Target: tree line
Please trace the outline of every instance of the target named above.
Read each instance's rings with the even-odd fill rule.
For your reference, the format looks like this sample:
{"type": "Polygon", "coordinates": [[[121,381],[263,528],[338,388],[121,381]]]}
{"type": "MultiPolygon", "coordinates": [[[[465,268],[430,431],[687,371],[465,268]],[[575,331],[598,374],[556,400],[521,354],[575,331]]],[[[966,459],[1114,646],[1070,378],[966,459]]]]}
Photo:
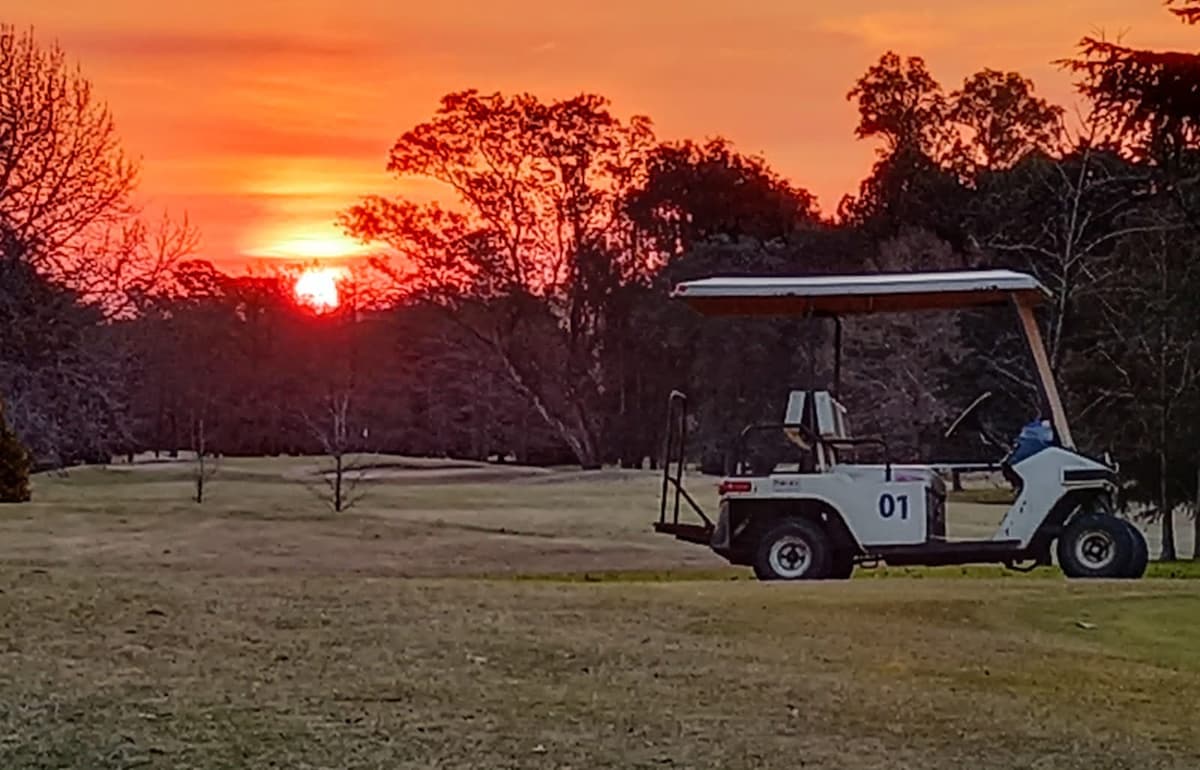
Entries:
{"type": "MultiPolygon", "coordinates": [[[[659,463],[667,394],[683,388],[694,403],[693,459],[716,473],[737,429],[749,422],[779,420],[789,390],[830,374],[826,329],[795,319],[707,320],[665,299],[674,282],[712,274],[800,274],[1010,267],[1034,273],[1054,294],[1039,318],[1080,446],[1094,453],[1109,451],[1121,464],[1127,501],[1164,521],[1163,557],[1174,558],[1173,511],[1195,508],[1200,467],[1200,253],[1197,121],[1200,60],[1195,54],[1142,51],[1087,37],[1063,67],[1076,74],[1083,110],[1076,116],[1038,96],[1033,83],[1018,73],[983,68],[947,90],[919,57],[887,52],[847,89],[861,116],[855,135],[877,146],[875,166],[833,214],[820,211],[811,193],[724,139],[664,141],[645,116],[622,117],[598,94],[555,100],[466,90],[446,95],[431,118],[401,134],[387,158],[392,174],[438,180],[448,193],[438,204],[371,195],[337,216],[347,232],[376,247],[379,255],[342,285],[343,304],[320,315],[296,303],[289,274],[229,275],[204,260],[188,221],[149,218],[131,204],[138,171],[122,152],[109,114],[61,52],[7,27],[0,34],[0,89],[6,97],[0,128],[0,389],[9,420],[41,469],[108,460],[112,455],[205,447],[226,455],[324,452],[323,415],[341,415],[336,434],[375,451],[559,464],[638,466],[659,463]]],[[[887,435],[898,459],[993,459],[1042,405],[1018,328],[988,312],[847,320],[842,392],[856,429],[887,435]],[[957,412],[985,390],[995,394],[984,430],[947,440],[943,431],[957,412]]],[[[1192,2],[1169,8],[1191,24],[1192,2]]]]}

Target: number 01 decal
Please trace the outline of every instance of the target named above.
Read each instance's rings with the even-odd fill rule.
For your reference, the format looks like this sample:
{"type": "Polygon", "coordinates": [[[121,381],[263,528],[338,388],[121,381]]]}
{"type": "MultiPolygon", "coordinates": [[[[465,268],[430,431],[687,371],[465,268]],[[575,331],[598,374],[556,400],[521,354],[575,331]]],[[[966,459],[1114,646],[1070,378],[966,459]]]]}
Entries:
{"type": "Polygon", "coordinates": [[[878,506],[881,517],[886,519],[890,518],[898,513],[901,520],[908,520],[908,495],[895,495],[888,493],[884,493],[880,496],[878,506]]]}

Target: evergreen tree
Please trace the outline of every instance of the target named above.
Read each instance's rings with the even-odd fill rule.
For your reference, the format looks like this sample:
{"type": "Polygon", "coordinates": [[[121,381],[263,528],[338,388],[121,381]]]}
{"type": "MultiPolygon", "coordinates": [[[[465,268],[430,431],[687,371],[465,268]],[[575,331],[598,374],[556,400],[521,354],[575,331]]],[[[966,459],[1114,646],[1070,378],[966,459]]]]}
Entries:
{"type": "Polygon", "coordinates": [[[30,489],[29,484],[30,462],[28,453],[14,432],[8,425],[4,418],[3,405],[0,401],[0,503],[17,503],[30,501],[30,489]]]}

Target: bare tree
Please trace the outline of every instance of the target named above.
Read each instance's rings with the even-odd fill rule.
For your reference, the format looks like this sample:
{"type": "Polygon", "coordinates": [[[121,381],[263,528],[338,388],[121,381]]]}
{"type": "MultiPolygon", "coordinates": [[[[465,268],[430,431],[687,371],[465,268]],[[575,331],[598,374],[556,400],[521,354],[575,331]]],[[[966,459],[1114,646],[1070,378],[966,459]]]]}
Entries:
{"type": "MultiPolygon", "coordinates": [[[[1200,288],[1200,264],[1196,261],[1193,242],[1160,229],[1128,238],[1121,244],[1124,261],[1133,266],[1111,280],[1099,297],[1107,330],[1092,351],[1102,366],[1094,372],[1089,384],[1105,412],[1121,421],[1120,432],[1132,451],[1130,497],[1150,504],[1152,513],[1162,519],[1162,560],[1177,558],[1174,519],[1176,508],[1191,505],[1196,493],[1189,488],[1194,476],[1194,431],[1190,416],[1195,414],[1200,386],[1200,331],[1195,312],[1195,297],[1200,288]]],[[[1164,219],[1161,212],[1147,212],[1147,218],[1164,219]]]]}
{"type": "Polygon", "coordinates": [[[90,84],[77,67],[70,66],[58,45],[40,46],[32,31],[18,32],[13,26],[0,26],[0,91],[5,97],[0,126],[0,216],[21,240],[38,239],[43,257],[49,264],[61,259],[69,246],[95,226],[121,225],[134,210],[129,200],[138,178],[138,166],[123,154],[110,110],[95,98],[90,84]]]}
{"type": "Polygon", "coordinates": [[[214,454],[210,457],[207,440],[206,421],[202,414],[198,416],[193,412],[191,419],[191,443],[195,458],[193,466],[193,479],[194,487],[193,500],[200,505],[204,502],[207,483],[218,474],[220,461],[218,456],[214,454]]]}
{"type": "Polygon", "coordinates": [[[334,512],[340,513],[349,509],[362,500],[365,493],[359,489],[367,471],[354,461],[360,445],[356,438],[365,439],[368,435],[365,429],[356,435],[351,426],[351,395],[344,392],[329,397],[318,419],[305,413],[304,418],[312,434],[320,443],[326,456],[332,461],[332,467],[318,471],[326,486],[315,486],[322,497],[334,512]]]}
{"type": "Polygon", "coordinates": [[[1139,208],[1151,192],[1151,179],[1145,170],[1121,158],[1101,135],[1102,123],[1099,114],[1094,111],[1082,119],[1082,131],[1064,142],[1071,149],[1059,156],[1037,153],[1012,172],[1002,189],[983,192],[982,205],[1003,212],[991,228],[981,228],[977,243],[982,250],[1024,262],[1053,293],[1045,339],[1052,368],[1059,370],[1067,350],[1070,329],[1077,307],[1092,300],[1096,288],[1111,278],[1114,271],[1113,254],[1122,238],[1140,233],[1179,229],[1182,225],[1170,222],[1148,222],[1138,217],[1139,208]]]}
{"type": "MultiPolygon", "coordinates": [[[[871,318],[864,321],[851,318],[845,321],[846,369],[843,375],[850,403],[858,405],[858,420],[887,435],[893,450],[914,458],[926,456],[937,448],[930,445],[965,404],[948,403],[942,385],[947,373],[965,355],[954,313],[934,314],[896,314],[885,319],[871,318]]],[[[880,272],[954,268],[960,258],[947,244],[926,231],[910,231],[882,243],[877,256],[869,262],[869,268],[880,272]]]]}
{"type": "Polygon", "coordinates": [[[526,93],[510,97],[468,91],[446,95],[435,117],[405,133],[393,146],[388,169],[400,176],[432,177],[450,188],[462,204],[453,208],[373,197],[348,211],[341,220],[348,231],[364,241],[384,244],[403,260],[388,272],[405,292],[440,306],[499,362],[502,372],[588,468],[597,466],[602,458],[599,402],[606,388],[603,347],[612,291],[645,272],[646,261],[635,245],[624,202],[644,177],[653,138],[648,119],[636,117],[624,123],[612,115],[604,98],[589,94],[547,104],[526,93]]]}
{"type": "Polygon", "coordinates": [[[10,25],[0,25],[0,222],[9,234],[27,246],[26,256],[38,271],[66,283],[89,301],[100,301],[111,314],[130,310],[129,305],[163,282],[175,262],[195,250],[199,237],[187,221],[173,222],[165,215],[156,227],[142,220],[132,199],[138,180],[138,165],[123,152],[111,111],[96,96],[78,66],[70,64],[60,46],[39,44],[32,30],[20,32],[10,25]]]}

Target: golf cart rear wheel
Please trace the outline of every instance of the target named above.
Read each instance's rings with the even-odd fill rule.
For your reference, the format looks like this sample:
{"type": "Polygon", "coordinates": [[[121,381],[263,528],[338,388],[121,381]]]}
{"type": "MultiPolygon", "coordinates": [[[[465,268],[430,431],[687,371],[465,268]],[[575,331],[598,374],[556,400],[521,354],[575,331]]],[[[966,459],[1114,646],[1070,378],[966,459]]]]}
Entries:
{"type": "Polygon", "coordinates": [[[1132,522],[1121,518],[1122,523],[1127,527],[1134,539],[1134,550],[1131,561],[1127,567],[1124,577],[1131,579],[1138,579],[1144,576],[1148,563],[1149,558],[1148,545],[1144,535],[1132,522]]]}
{"type": "Polygon", "coordinates": [[[832,554],[829,538],[821,528],[812,522],[804,519],[788,519],[766,531],[759,541],[755,551],[753,567],[757,578],[761,580],[811,580],[822,579],[828,576],[832,554]]]}
{"type": "Polygon", "coordinates": [[[1072,578],[1123,578],[1132,565],[1137,547],[1135,535],[1121,519],[1108,514],[1084,514],[1073,519],[1058,539],[1057,550],[1058,561],[1065,575],[1072,578]]]}

